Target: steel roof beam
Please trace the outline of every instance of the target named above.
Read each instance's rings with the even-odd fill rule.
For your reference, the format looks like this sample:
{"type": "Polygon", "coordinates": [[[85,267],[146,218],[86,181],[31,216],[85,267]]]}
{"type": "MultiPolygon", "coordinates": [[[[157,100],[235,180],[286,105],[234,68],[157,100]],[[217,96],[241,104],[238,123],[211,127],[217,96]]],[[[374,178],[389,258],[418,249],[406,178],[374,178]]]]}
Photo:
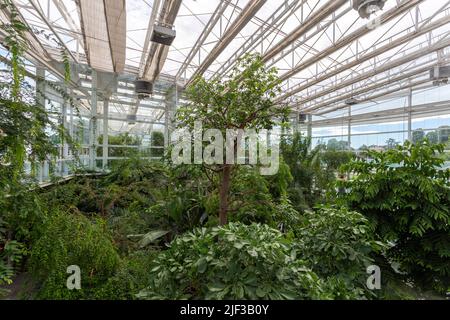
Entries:
{"type": "Polygon", "coordinates": [[[284,39],[272,47],[268,52],[263,55],[263,61],[267,62],[272,59],[279,54],[285,49],[310,30],[315,27],[323,20],[338,10],[343,6],[348,3],[348,0],[330,0],[329,2],[319,9],[313,15],[297,28],[292,32],[284,39]]]}
{"type": "Polygon", "coordinates": [[[283,25],[290,16],[296,12],[299,8],[305,4],[307,0],[285,0],[272,15],[268,18],[266,22],[261,24],[259,27],[242,45],[214,74],[214,76],[219,75],[224,75],[230,70],[240,57],[241,57],[246,53],[256,49],[260,45],[267,39],[271,32],[275,31],[278,33],[283,34],[279,28],[283,25]]]}
{"type": "Polygon", "coordinates": [[[351,90],[351,92],[344,94],[340,94],[336,97],[330,99],[308,108],[302,109],[300,111],[307,113],[313,110],[318,110],[325,107],[344,101],[351,98],[355,98],[360,95],[366,93],[373,91],[391,84],[394,84],[398,82],[421,74],[428,73],[433,64],[434,63],[429,63],[425,66],[407,73],[401,73],[394,77],[387,77],[387,79],[380,81],[375,84],[371,86],[363,86],[356,90],[351,90]]]}
{"type": "Polygon", "coordinates": [[[186,58],[178,72],[177,71],[176,79],[178,79],[184,74],[194,58],[199,52],[202,46],[224,13],[228,6],[230,2],[222,0],[221,1],[212,15],[204,29],[186,58]]]}
{"type": "Polygon", "coordinates": [[[139,66],[138,75],[139,78],[142,78],[144,74],[144,70],[148,55],[148,50],[150,43],[154,25],[158,16],[159,9],[161,2],[161,0],[155,0],[153,3],[152,11],[147,29],[146,37],[144,41],[144,45],[139,66]]]}
{"type": "Polygon", "coordinates": [[[293,95],[301,92],[330,78],[356,66],[368,61],[384,53],[430,32],[450,22],[450,16],[446,16],[430,24],[421,26],[420,28],[397,39],[396,39],[389,43],[362,56],[357,57],[354,61],[344,64],[330,72],[324,72],[324,74],[314,78],[304,83],[303,82],[293,88],[287,93],[276,99],[276,102],[281,102],[293,95]]]}
{"type": "MultiPolygon", "coordinates": [[[[389,122],[401,120],[404,120],[405,116],[405,107],[399,107],[401,108],[389,109],[389,114],[384,110],[358,114],[353,114],[350,116],[346,116],[329,119],[319,120],[313,121],[314,128],[321,128],[334,126],[351,121],[352,125],[364,125],[372,123],[389,122]]],[[[436,102],[412,106],[411,111],[413,115],[417,116],[430,115],[435,116],[435,115],[443,112],[447,115],[450,110],[450,101],[443,101],[441,102],[436,102]]]]}
{"type": "Polygon", "coordinates": [[[58,33],[53,27],[51,23],[50,23],[45,15],[42,10],[42,9],[39,4],[36,4],[34,0],[29,0],[29,1],[34,9],[38,14],[39,16],[44,22],[55,36],[59,42],[60,46],[64,47],[65,50],[70,56],[75,63],[78,63],[78,59],[74,56],[72,52],[61,38],[58,33]]]}
{"type": "Polygon", "coordinates": [[[186,85],[187,86],[193,82],[197,77],[203,75],[211,65],[232,41],[236,36],[251,20],[254,16],[268,0],[254,0],[249,2],[225,33],[222,38],[215,46],[201,64],[200,66],[189,80],[186,85]]]}
{"type": "Polygon", "coordinates": [[[431,46],[427,48],[421,49],[385,64],[379,67],[360,75],[359,76],[340,83],[328,89],[323,90],[319,94],[308,97],[306,100],[302,101],[300,105],[302,105],[307,102],[315,100],[323,96],[352,85],[353,84],[367,79],[381,73],[388,71],[392,69],[430,54],[446,47],[450,45],[450,39],[446,39],[448,40],[438,42],[431,46]]]}
{"type": "MultiPolygon", "coordinates": [[[[301,63],[292,69],[281,76],[280,79],[284,81],[294,76],[312,65],[318,61],[322,60],[328,56],[372,31],[372,30],[365,25],[346,36],[341,38],[335,43],[331,46],[326,49],[321,51],[320,53],[301,63]]],[[[380,17],[380,22],[385,23],[393,19],[406,12],[412,8],[416,6],[424,0],[404,0],[395,7],[383,13],[380,17]]]]}
{"type": "MultiPolygon", "coordinates": [[[[144,70],[143,79],[153,82],[157,79],[165,63],[170,47],[165,45],[160,44],[153,42],[151,45],[144,70]]],[[[179,11],[181,4],[181,0],[165,0],[160,13],[159,17],[158,22],[163,24],[172,26],[174,23],[179,11]]]]}
{"type": "MultiPolygon", "coordinates": [[[[430,83],[430,79],[423,79],[425,80],[420,80],[415,82],[411,82],[399,88],[397,88],[383,92],[377,94],[360,100],[359,103],[362,103],[381,98],[386,97],[392,94],[397,94],[401,91],[407,89],[413,88],[424,84],[430,83]]],[[[342,104],[331,109],[318,113],[313,114],[318,116],[345,108],[349,108],[347,104],[342,104]]]]}

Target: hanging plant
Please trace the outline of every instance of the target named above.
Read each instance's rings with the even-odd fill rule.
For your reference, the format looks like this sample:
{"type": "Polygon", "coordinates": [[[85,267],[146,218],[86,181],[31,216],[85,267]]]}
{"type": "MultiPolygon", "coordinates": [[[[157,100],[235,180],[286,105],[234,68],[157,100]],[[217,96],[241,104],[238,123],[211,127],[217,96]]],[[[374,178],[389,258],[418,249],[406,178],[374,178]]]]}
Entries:
{"type": "Polygon", "coordinates": [[[2,26],[2,27],[6,32],[6,36],[4,40],[4,43],[11,55],[11,69],[13,77],[12,90],[11,94],[14,101],[18,101],[21,99],[20,88],[25,75],[25,70],[23,58],[22,59],[24,53],[27,48],[25,33],[29,28],[19,19],[19,14],[16,9],[11,0],[4,0],[1,5],[0,3],[1,9],[7,9],[10,13],[10,23],[2,26]]]}

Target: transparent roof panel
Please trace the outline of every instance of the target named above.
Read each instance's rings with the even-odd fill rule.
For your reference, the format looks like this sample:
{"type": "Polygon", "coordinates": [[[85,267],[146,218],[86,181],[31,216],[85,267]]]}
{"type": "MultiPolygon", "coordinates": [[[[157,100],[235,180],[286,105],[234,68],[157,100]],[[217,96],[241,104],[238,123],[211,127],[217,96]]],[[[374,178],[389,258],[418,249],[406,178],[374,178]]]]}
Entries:
{"type": "MultiPolygon", "coordinates": [[[[81,65],[89,64],[97,70],[127,75],[128,79],[146,76],[154,82],[154,77],[178,83],[182,87],[190,82],[195,74],[207,77],[226,77],[237,60],[247,53],[260,53],[268,67],[277,66],[284,90],[276,102],[289,102],[296,111],[321,115],[344,108],[346,99],[353,98],[363,101],[379,100],[394,90],[401,91],[410,87],[427,88],[426,78],[430,68],[438,63],[449,63],[450,29],[450,2],[446,0],[386,0],[384,8],[369,19],[362,19],[349,0],[182,0],[12,0],[31,29],[28,38],[33,39],[34,59],[61,61],[63,50],[69,51],[71,62],[81,65]],[[176,36],[169,48],[150,41],[155,23],[176,30],[176,36]],[[162,19],[163,10],[173,11],[162,19]]],[[[120,94],[127,94],[119,89],[116,99],[132,103],[120,94]]],[[[1,20],[8,19],[2,11],[1,20]]]]}

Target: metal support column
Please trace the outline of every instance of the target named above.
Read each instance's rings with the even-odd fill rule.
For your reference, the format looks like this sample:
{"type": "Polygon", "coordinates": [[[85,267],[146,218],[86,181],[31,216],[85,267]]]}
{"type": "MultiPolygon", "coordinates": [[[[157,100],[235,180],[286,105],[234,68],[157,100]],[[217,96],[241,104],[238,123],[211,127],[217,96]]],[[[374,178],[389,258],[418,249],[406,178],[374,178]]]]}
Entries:
{"type": "Polygon", "coordinates": [[[352,145],[351,132],[352,132],[351,127],[352,127],[351,120],[351,114],[352,116],[351,108],[353,107],[349,106],[348,113],[348,133],[347,131],[348,137],[348,149],[351,150],[352,150],[351,143],[352,145]]]}
{"type": "MultiPolygon", "coordinates": [[[[309,114],[307,116],[307,137],[312,140],[312,116],[313,115],[309,114]]],[[[312,148],[312,141],[309,147],[310,151],[312,148]]]]}
{"type": "Polygon", "coordinates": [[[299,131],[299,120],[300,114],[297,112],[295,115],[295,117],[293,125],[293,133],[294,135],[298,133],[299,131]]]}
{"type": "Polygon", "coordinates": [[[98,100],[97,93],[97,74],[95,70],[92,70],[92,79],[91,108],[91,112],[89,124],[89,167],[92,171],[96,169],[96,162],[97,136],[97,104],[98,100]]]}
{"type": "Polygon", "coordinates": [[[165,149],[167,149],[169,145],[169,116],[170,118],[169,111],[169,104],[166,100],[165,107],[165,111],[164,118],[165,116],[164,127],[164,145],[165,149]]]}
{"type": "Polygon", "coordinates": [[[45,79],[45,69],[38,67],[36,67],[36,75],[37,79],[36,84],[36,95],[37,103],[42,106],[45,107],[45,92],[46,88],[45,79]]]}
{"type": "Polygon", "coordinates": [[[109,98],[104,99],[103,108],[103,144],[102,163],[102,167],[104,171],[107,167],[108,165],[109,143],[109,124],[108,120],[109,114],[109,98]]]}
{"type": "MultiPolygon", "coordinates": [[[[62,176],[66,176],[68,174],[68,170],[66,162],[69,156],[69,147],[68,143],[65,138],[64,140],[60,141],[62,142],[60,158],[60,172],[62,176]]],[[[61,106],[62,110],[61,111],[61,120],[60,124],[66,134],[68,131],[68,121],[67,123],[68,108],[69,102],[65,99],[63,99],[63,102],[61,106]]]]}
{"type": "MultiPolygon", "coordinates": [[[[36,78],[37,76],[36,85],[36,103],[43,108],[45,108],[45,92],[46,88],[45,81],[45,69],[41,68],[38,66],[36,66],[36,78]]],[[[40,183],[41,183],[45,180],[44,179],[46,168],[46,161],[43,162],[39,164],[36,164],[37,170],[37,176],[40,183]]]]}
{"type": "Polygon", "coordinates": [[[408,139],[411,143],[413,141],[412,124],[412,88],[410,88],[408,92],[407,102],[408,104],[408,139]]]}
{"type": "Polygon", "coordinates": [[[170,143],[171,129],[170,131],[171,122],[176,112],[178,103],[178,88],[176,84],[174,84],[174,86],[168,92],[166,97],[165,106],[165,125],[164,136],[165,143],[164,145],[166,149],[169,145],[170,143]]]}

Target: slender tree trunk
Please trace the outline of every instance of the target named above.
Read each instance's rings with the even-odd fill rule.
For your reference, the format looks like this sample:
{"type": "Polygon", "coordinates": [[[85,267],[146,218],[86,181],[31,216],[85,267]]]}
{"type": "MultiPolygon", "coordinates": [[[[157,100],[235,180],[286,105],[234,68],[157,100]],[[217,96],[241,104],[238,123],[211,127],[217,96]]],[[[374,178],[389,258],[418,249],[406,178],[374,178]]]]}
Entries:
{"type": "Polygon", "coordinates": [[[231,175],[231,166],[229,165],[225,165],[222,172],[222,176],[221,181],[219,198],[220,202],[219,220],[219,224],[222,226],[227,224],[228,222],[227,216],[228,214],[228,199],[230,187],[231,175]]]}

